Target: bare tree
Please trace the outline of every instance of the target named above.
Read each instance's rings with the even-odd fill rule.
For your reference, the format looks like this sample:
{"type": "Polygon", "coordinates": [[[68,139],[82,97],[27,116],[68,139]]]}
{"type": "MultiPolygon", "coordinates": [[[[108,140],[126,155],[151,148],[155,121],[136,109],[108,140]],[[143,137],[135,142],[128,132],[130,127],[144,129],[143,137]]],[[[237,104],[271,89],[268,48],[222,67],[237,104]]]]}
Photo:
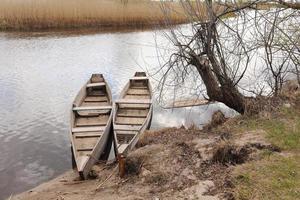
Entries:
{"type": "MultiPolygon", "coordinates": [[[[255,97],[249,97],[241,90],[240,83],[243,79],[249,67],[253,53],[258,51],[258,49],[264,49],[264,58],[265,64],[262,71],[267,71],[271,73],[271,85],[276,95],[277,95],[285,79],[288,67],[292,63],[299,63],[298,58],[293,49],[299,49],[292,35],[287,34],[285,29],[279,25],[282,21],[278,22],[280,13],[285,11],[287,8],[279,8],[274,11],[272,15],[268,16],[268,10],[259,12],[249,13],[252,9],[257,9],[258,5],[267,1],[253,1],[246,3],[233,2],[216,4],[211,0],[203,1],[182,1],[181,3],[191,23],[190,25],[191,29],[190,34],[171,27],[168,37],[173,44],[177,49],[170,57],[170,58],[162,67],[163,75],[160,82],[162,86],[166,83],[169,75],[172,74],[172,78],[185,81],[186,75],[191,73],[195,69],[205,86],[206,92],[204,97],[210,101],[221,102],[240,113],[246,113],[249,107],[255,105],[255,97]],[[256,27],[257,21],[263,19],[265,23],[264,30],[260,30],[261,27],[256,27]],[[289,41],[286,44],[278,38],[277,34],[285,36],[289,41]],[[228,18],[231,14],[235,17],[228,18]]],[[[282,1],[276,1],[277,4],[283,5],[282,1]]],[[[274,4],[269,6],[276,8],[274,4]]],[[[287,18],[280,20],[289,20],[288,16],[287,18]]]]}
{"type": "MultiPolygon", "coordinates": [[[[288,68],[290,64],[290,60],[288,55],[286,55],[285,50],[280,43],[280,39],[278,37],[279,33],[278,33],[277,27],[279,27],[282,20],[279,16],[281,13],[275,10],[271,15],[273,16],[269,16],[262,15],[260,21],[263,21],[263,24],[256,25],[256,30],[259,36],[261,40],[260,44],[264,49],[264,56],[262,57],[265,62],[265,70],[266,74],[271,76],[268,82],[273,94],[277,96],[283,85],[285,78],[288,73],[288,68]],[[269,21],[264,18],[268,17],[269,21]]],[[[257,24],[258,19],[254,20],[257,24]]]]}

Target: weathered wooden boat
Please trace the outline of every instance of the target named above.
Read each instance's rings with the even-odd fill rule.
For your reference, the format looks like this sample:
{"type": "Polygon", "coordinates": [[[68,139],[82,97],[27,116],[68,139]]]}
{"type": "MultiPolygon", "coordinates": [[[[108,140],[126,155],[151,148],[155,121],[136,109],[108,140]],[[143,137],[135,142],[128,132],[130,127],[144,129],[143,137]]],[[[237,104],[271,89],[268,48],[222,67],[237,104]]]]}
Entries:
{"type": "Polygon", "coordinates": [[[112,98],[110,89],[102,74],[93,74],[88,82],[80,90],[73,103],[71,114],[71,127],[70,134],[72,146],[73,166],[77,168],[80,176],[83,180],[87,178],[92,167],[98,160],[105,148],[111,130],[112,120],[112,98]]]}
{"type": "Polygon", "coordinates": [[[126,155],[136,144],[140,136],[145,130],[150,128],[153,110],[152,99],[152,88],[148,77],[147,77],[145,72],[136,72],[134,76],[129,81],[126,85],[121,92],[119,99],[115,101],[114,107],[114,111],[113,122],[115,143],[116,147],[117,155],[126,155]]]}

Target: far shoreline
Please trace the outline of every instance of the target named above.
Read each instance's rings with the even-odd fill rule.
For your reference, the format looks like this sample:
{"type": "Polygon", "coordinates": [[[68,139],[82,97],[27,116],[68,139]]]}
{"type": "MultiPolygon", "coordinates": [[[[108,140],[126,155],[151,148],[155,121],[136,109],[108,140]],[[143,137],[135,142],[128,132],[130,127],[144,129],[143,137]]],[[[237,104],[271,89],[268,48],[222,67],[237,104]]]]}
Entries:
{"type": "Polygon", "coordinates": [[[116,33],[131,33],[135,32],[156,31],[166,30],[170,27],[175,27],[188,24],[189,23],[176,23],[178,24],[167,25],[169,26],[158,25],[160,24],[154,25],[130,26],[109,26],[87,27],[65,28],[58,28],[36,29],[31,29],[33,30],[25,29],[0,29],[0,33],[13,34],[19,35],[20,34],[25,36],[27,35],[41,37],[39,36],[59,35],[63,36],[65,35],[70,36],[75,35],[90,35],[95,34],[116,33]]]}

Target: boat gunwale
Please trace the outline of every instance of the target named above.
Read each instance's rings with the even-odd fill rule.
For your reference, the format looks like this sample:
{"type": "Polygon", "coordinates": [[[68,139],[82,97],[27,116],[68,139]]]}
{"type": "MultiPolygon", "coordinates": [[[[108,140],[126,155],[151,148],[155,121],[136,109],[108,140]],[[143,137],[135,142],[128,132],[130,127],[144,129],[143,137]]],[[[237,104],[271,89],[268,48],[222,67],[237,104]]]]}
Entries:
{"type": "MultiPolygon", "coordinates": [[[[75,144],[74,135],[72,131],[72,129],[75,125],[75,112],[77,111],[73,111],[73,107],[78,107],[84,100],[84,99],[87,95],[86,91],[87,87],[87,85],[92,82],[91,81],[92,77],[90,77],[90,78],[82,87],[77,94],[72,104],[71,112],[70,127],[69,136],[70,136],[73,154],[75,161],[77,169],[81,177],[81,178],[85,179],[85,171],[79,171],[78,168],[78,162],[76,158],[78,158],[76,152],[77,154],[77,148],[75,144]]],[[[83,164],[82,165],[82,169],[86,169],[88,162],[92,159],[90,158],[94,159],[92,156],[97,153],[95,149],[98,149],[97,145],[100,145],[101,140],[103,140],[103,137],[107,135],[107,139],[109,137],[109,133],[111,129],[112,125],[113,111],[111,108],[110,113],[107,122],[100,137],[97,140],[96,144],[94,145],[92,150],[89,156],[89,159],[85,160],[83,164]]],[[[112,94],[109,86],[106,81],[102,73],[103,82],[105,83],[105,89],[107,94],[108,102],[109,104],[113,106],[112,103],[112,94]]]]}
{"type": "MultiPolygon", "coordinates": [[[[151,117],[153,114],[153,98],[152,87],[148,76],[144,76],[148,78],[149,79],[144,79],[148,81],[148,88],[151,101],[149,108],[142,109],[140,110],[144,110],[149,109],[146,117],[145,118],[144,123],[140,125],[140,128],[137,134],[135,134],[128,144],[128,145],[122,153],[123,154],[125,154],[135,146],[138,140],[138,139],[144,132],[147,128],[151,119],[151,117]]],[[[126,95],[128,93],[126,93],[130,88],[130,84],[131,80],[130,77],[128,81],[126,84],[123,89],[122,89],[118,99],[123,99],[126,95]]],[[[113,126],[117,125],[116,122],[117,112],[119,108],[118,103],[115,103],[114,101],[114,107],[113,105],[114,110],[113,119],[113,126]]],[[[116,150],[117,150],[117,154],[119,154],[118,147],[118,140],[116,131],[114,130],[113,132],[114,134],[116,150]]]]}

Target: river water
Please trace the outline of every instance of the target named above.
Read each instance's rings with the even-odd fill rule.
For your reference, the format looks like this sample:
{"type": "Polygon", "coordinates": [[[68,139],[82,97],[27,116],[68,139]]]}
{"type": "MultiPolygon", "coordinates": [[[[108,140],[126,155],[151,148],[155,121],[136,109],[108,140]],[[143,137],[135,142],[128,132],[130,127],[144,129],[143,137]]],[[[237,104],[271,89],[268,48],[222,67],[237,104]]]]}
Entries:
{"type": "MultiPolygon", "coordinates": [[[[70,143],[68,135],[69,117],[69,112],[71,104],[80,87],[85,83],[92,73],[103,73],[111,88],[114,99],[118,96],[120,90],[135,71],[146,70],[157,67],[158,63],[156,47],[158,43],[167,41],[161,36],[158,42],[157,37],[162,31],[142,31],[136,32],[95,33],[91,32],[83,33],[0,33],[0,162],[0,199],[29,189],[58,175],[71,168],[70,143]]],[[[152,125],[152,129],[163,127],[187,125],[193,123],[200,126],[210,120],[212,112],[220,109],[228,115],[232,115],[235,113],[221,105],[215,105],[168,110],[164,110],[156,102],[152,125]]],[[[152,85],[156,84],[154,80],[152,85]]]]}

